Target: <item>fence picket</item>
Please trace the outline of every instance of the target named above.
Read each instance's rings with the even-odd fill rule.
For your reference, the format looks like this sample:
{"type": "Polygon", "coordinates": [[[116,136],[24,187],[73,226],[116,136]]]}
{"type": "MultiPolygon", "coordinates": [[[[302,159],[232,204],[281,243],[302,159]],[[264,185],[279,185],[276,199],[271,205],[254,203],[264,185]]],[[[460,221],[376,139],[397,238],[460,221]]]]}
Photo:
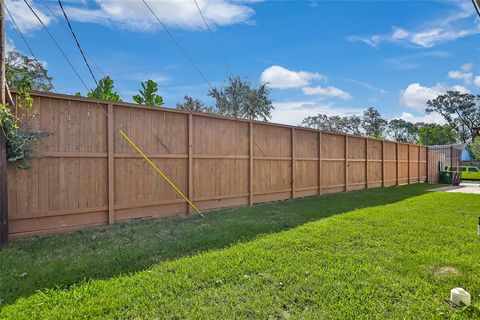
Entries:
{"type": "MultiPolygon", "coordinates": [[[[8,197],[15,202],[9,204],[9,225],[12,238],[69,231],[91,226],[138,218],[155,217],[188,212],[185,202],[160,178],[152,170],[124,140],[118,137],[114,127],[121,128],[129,133],[145,154],[192,200],[203,210],[235,206],[343,191],[389,185],[405,180],[405,162],[409,169],[413,159],[404,159],[404,148],[409,145],[362,137],[364,144],[358,137],[304,128],[197,113],[193,114],[179,110],[141,106],[120,102],[100,103],[108,109],[109,119],[88,98],[33,92],[32,98],[42,102],[34,104],[40,113],[39,130],[54,133],[43,140],[38,149],[39,160],[33,162],[34,168],[28,175],[21,176],[16,170],[8,170],[8,197]],[[24,205],[14,193],[18,190],[26,190],[28,185],[34,185],[36,180],[39,185],[37,195],[29,195],[28,199],[39,199],[24,205]],[[56,190],[68,195],[68,201],[58,201],[59,194],[53,196],[56,190]],[[62,137],[58,137],[61,123],[62,137]],[[62,112],[68,105],[68,112],[62,112]],[[403,152],[400,160],[400,146],[403,152]],[[62,170],[57,168],[75,168],[62,170]]],[[[428,163],[421,160],[419,147],[418,175],[428,163]]]]}

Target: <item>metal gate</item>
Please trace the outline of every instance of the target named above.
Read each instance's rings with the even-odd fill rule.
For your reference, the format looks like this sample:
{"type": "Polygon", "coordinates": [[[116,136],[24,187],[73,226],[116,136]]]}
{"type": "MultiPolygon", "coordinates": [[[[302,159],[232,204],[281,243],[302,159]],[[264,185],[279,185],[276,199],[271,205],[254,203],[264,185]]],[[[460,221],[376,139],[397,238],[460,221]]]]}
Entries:
{"type": "Polygon", "coordinates": [[[465,144],[457,144],[455,145],[449,145],[429,146],[427,153],[427,181],[433,183],[440,182],[439,168],[440,169],[444,170],[446,166],[453,166],[461,164],[461,154],[465,144]]]}

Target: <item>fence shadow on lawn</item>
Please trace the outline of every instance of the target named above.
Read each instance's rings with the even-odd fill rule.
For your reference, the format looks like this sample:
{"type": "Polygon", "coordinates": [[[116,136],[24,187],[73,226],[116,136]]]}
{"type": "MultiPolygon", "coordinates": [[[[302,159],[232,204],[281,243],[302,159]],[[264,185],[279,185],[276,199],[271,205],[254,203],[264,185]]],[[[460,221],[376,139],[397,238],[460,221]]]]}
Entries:
{"type": "Polygon", "coordinates": [[[77,232],[69,234],[17,240],[0,250],[0,306],[11,303],[20,297],[31,295],[36,291],[47,288],[67,288],[72,285],[86,280],[108,278],[145,269],[156,263],[213,249],[223,248],[238,242],[251,240],[258,235],[283,231],[312,221],[362,208],[389,204],[423,194],[434,186],[430,184],[418,184],[407,186],[381,188],[326,195],[239,208],[208,213],[203,219],[197,216],[178,216],[159,219],[131,222],[77,232]]]}

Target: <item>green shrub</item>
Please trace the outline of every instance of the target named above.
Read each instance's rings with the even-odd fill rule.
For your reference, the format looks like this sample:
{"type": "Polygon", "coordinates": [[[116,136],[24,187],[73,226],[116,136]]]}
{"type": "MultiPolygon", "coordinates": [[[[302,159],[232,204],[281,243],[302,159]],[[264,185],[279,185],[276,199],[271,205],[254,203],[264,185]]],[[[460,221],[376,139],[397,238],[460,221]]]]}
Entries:
{"type": "Polygon", "coordinates": [[[7,161],[13,166],[22,169],[30,169],[30,160],[34,157],[35,143],[45,136],[50,134],[29,130],[20,130],[20,123],[29,120],[36,115],[30,111],[33,104],[33,100],[28,92],[30,86],[29,81],[25,79],[23,87],[17,88],[18,94],[17,104],[11,108],[0,103],[0,129],[2,129],[0,133],[4,135],[6,140],[6,145],[7,161]]]}

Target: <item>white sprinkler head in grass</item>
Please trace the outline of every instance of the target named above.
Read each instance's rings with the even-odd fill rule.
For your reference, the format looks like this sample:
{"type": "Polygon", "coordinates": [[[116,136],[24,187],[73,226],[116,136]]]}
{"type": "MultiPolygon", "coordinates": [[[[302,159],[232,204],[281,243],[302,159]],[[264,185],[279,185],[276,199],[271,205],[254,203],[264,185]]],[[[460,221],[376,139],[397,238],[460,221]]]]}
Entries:
{"type": "Polygon", "coordinates": [[[456,287],[458,288],[453,288],[450,293],[450,299],[452,303],[458,306],[469,306],[471,303],[471,296],[467,291],[462,288],[456,287]]]}

